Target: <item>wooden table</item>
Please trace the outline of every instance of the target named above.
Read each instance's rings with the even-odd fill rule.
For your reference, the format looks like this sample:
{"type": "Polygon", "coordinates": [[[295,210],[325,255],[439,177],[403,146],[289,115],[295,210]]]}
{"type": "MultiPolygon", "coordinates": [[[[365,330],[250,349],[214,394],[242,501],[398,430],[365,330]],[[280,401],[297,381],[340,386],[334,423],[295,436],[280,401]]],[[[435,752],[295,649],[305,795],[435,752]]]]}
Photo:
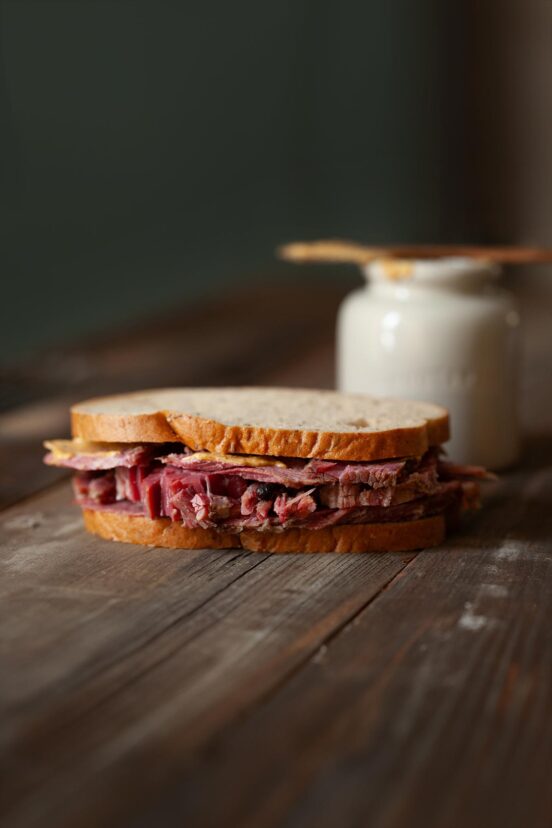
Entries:
{"type": "Polygon", "coordinates": [[[524,464],[489,487],[484,510],[440,549],[416,554],[274,556],[234,551],[171,551],[110,544],[83,533],[65,476],[41,465],[40,439],[64,434],[69,402],[91,394],[156,385],[250,383],[332,386],[334,309],[349,285],[297,281],[249,287],[193,311],[179,307],[172,316],[70,349],[50,351],[4,376],[4,412],[0,415],[2,500],[0,730],[2,809],[4,826],[240,826],[415,828],[550,828],[552,822],[552,451],[549,320],[539,300],[532,304],[524,386],[524,419],[528,436],[524,464]]]}

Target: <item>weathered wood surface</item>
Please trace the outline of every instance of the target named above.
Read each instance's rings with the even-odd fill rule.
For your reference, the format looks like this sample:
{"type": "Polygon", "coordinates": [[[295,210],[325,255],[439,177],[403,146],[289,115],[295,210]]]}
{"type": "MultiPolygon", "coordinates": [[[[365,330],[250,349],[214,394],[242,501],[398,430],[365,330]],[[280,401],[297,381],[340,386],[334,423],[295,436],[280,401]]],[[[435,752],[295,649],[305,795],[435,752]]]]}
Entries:
{"type": "MultiPolygon", "coordinates": [[[[213,824],[318,826],[363,825],[445,828],[452,826],[550,826],[552,814],[552,569],[552,502],[552,469],[552,464],[526,487],[521,472],[497,487],[476,523],[438,550],[418,554],[383,593],[357,614],[352,625],[327,646],[246,721],[229,729],[216,743],[216,761],[206,752],[174,784],[163,813],[178,814],[185,824],[201,825],[205,792],[217,790],[217,799],[208,812],[213,824]],[[255,751],[260,735],[270,750],[255,751]],[[548,514],[543,514],[542,503],[548,497],[548,514]]],[[[534,448],[547,451],[550,462],[551,445],[534,448]]]]}
{"type": "MultiPolygon", "coordinates": [[[[485,509],[439,550],[406,555],[327,556],[267,556],[242,552],[149,550],[100,541],[83,533],[65,481],[43,488],[50,477],[36,475],[38,441],[64,413],[71,388],[0,416],[8,456],[14,431],[21,434],[17,502],[0,516],[0,780],[2,824],[13,826],[309,826],[369,826],[376,828],[534,828],[549,828],[552,818],[552,431],[549,427],[548,328],[542,313],[531,327],[523,411],[531,436],[523,465],[490,486],[485,509]]],[[[293,340],[281,348],[277,291],[266,324],[242,335],[247,313],[238,312],[233,344],[201,374],[206,382],[258,381],[331,386],[333,317],[338,289],[321,287],[305,329],[294,314],[293,340]],[[272,341],[280,351],[267,362],[264,353],[272,341]],[[227,369],[230,351],[236,364],[227,369]]],[[[147,349],[137,335],[137,351],[123,339],[113,342],[113,354],[129,349],[104,387],[98,378],[79,388],[84,394],[110,390],[127,375],[126,388],[151,383],[148,365],[136,366],[147,349]]],[[[192,359],[188,374],[173,361],[162,382],[196,382],[201,371],[192,359]]],[[[199,330],[189,333],[201,353],[204,340],[199,330]]],[[[102,359],[109,363],[108,342],[102,359]]]]}
{"type": "MultiPolygon", "coordinates": [[[[118,797],[117,790],[130,780],[116,782],[121,756],[145,743],[164,752],[163,742],[176,726],[185,738],[160,773],[164,775],[221,727],[278,685],[345,624],[402,570],[412,556],[399,555],[314,557],[314,565],[301,556],[269,556],[241,553],[143,551],[83,537],[68,503],[68,491],[65,486],[35,498],[33,515],[27,505],[9,513],[3,541],[7,551],[4,564],[0,624],[10,635],[1,703],[8,719],[1,743],[10,763],[29,769],[14,779],[6,800],[14,798],[25,824],[40,824],[47,815],[55,824],[66,819],[71,811],[93,824],[103,824],[118,797]],[[84,777],[112,789],[113,798],[80,790],[84,777]],[[30,793],[41,799],[41,813],[36,813],[30,793]],[[80,792],[72,804],[67,802],[66,791],[80,792]],[[81,762],[74,764],[74,745],[78,744],[81,762]]],[[[158,775],[146,757],[141,791],[149,788],[158,775]]]]}

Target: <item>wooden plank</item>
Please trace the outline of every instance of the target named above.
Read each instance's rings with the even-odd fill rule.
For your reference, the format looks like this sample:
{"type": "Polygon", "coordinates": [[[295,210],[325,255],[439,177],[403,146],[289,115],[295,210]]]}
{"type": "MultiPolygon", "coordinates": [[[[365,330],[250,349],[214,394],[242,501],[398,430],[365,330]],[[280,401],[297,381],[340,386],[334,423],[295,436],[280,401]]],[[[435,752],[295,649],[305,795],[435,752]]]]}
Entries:
{"type": "Polygon", "coordinates": [[[169,818],[179,825],[302,826],[369,825],[373,828],[454,828],[468,825],[489,828],[548,828],[552,814],[552,624],[552,442],[535,443],[527,469],[512,473],[496,486],[484,512],[468,527],[439,550],[419,554],[341,635],[337,636],[249,717],[217,737],[173,783],[173,790],[142,813],[141,826],[169,818]]]}
{"type": "Polygon", "coordinates": [[[259,563],[263,557],[234,552],[230,554],[214,550],[207,555],[199,551],[160,550],[101,542],[83,531],[80,511],[71,504],[72,496],[68,485],[63,484],[4,514],[0,526],[1,557],[0,562],[0,622],[5,668],[0,689],[0,706],[9,718],[7,727],[2,730],[0,741],[9,736],[10,729],[31,709],[37,710],[66,689],[77,676],[80,681],[89,680],[88,669],[98,670],[125,658],[127,647],[136,648],[153,638],[185,614],[192,614],[221,589],[259,563]],[[161,603],[155,600],[157,589],[161,603]]]}
{"type": "Polygon", "coordinates": [[[341,628],[403,569],[413,555],[329,556],[268,556],[231,552],[145,550],[89,538],[80,532],[74,512],[69,514],[65,484],[4,513],[1,625],[5,647],[2,668],[1,712],[8,722],[1,735],[5,816],[10,825],[69,824],[103,824],[124,818],[137,802],[147,802],[200,746],[272,691],[341,628]],[[141,779],[136,796],[128,797],[129,769],[141,779]]]}

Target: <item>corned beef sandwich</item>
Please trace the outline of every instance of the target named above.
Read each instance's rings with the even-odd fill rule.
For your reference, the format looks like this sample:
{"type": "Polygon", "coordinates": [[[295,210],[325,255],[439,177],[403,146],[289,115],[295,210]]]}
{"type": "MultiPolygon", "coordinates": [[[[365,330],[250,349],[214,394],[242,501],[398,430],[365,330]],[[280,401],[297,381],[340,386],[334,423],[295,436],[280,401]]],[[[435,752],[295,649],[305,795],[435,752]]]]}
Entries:
{"type": "Polygon", "coordinates": [[[276,388],[202,388],[157,390],[94,399],[72,406],[72,440],[47,440],[45,463],[74,469],[75,500],[82,509],[86,528],[104,538],[153,546],[185,548],[242,548],[272,552],[345,552],[413,550],[436,545],[443,540],[447,524],[466,509],[477,507],[479,494],[477,479],[487,476],[482,468],[455,465],[444,458],[441,446],[449,437],[448,412],[437,405],[323,391],[276,388]]]}

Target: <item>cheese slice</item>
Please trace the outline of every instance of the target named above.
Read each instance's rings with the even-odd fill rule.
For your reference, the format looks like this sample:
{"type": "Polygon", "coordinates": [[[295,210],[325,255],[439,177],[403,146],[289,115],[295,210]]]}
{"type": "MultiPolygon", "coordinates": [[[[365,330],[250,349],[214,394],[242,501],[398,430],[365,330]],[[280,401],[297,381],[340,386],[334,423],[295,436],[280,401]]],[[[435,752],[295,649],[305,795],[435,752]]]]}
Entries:
{"type": "Polygon", "coordinates": [[[43,443],[44,447],[49,450],[56,459],[64,460],[69,459],[77,455],[84,455],[98,457],[108,457],[116,455],[122,451],[134,448],[140,445],[135,443],[124,443],[92,442],[75,438],[70,440],[61,439],[55,440],[48,440],[43,443]]]}
{"type": "Polygon", "coordinates": [[[270,457],[265,457],[250,455],[244,455],[218,454],[205,451],[201,451],[181,458],[179,464],[201,460],[215,462],[225,463],[231,465],[235,465],[251,467],[264,467],[268,466],[285,468],[287,467],[285,463],[270,457]]]}

